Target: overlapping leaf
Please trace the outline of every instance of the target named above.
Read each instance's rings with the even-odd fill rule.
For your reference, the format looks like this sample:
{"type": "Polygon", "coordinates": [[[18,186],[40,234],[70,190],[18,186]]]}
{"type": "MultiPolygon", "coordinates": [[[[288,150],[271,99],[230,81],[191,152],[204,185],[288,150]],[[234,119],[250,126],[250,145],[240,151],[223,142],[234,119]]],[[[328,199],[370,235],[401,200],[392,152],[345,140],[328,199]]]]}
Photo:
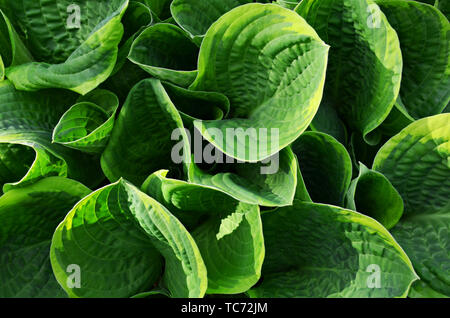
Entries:
{"type": "Polygon", "coordinates": [[[352,175],[352,166],[350,157],[344,146],[338,142],[332,137],[326,134],[317,132],[304,132],[292,145],[292,149],[297,156],[299,163],[299,168],[309,194],[314,202],[321,203],[335,204],[340,206],[343,205],[345,194],[350,184],[352,175]]]}
{"type": "Polygon", "coordinates": [[[66,178],[56,177],[49,177],[23,188],[11,190],[0,198],[0,222],[1,226],[0,245],[0,276],[1,280],[0,291],[0,297],[63,297],[66,295],[55,279],[50,265],[49,250],[53,234],[55,229],[75,203],[91,191],[75,181],[66,178]]]}
{"type": "Polygon", "coordinates": [[[57,280],[70,297],[128,297],[151,290],[154,284],[158,282],[162,274],[160,284],[169,290],[171,297],[203,297],[207,287],[206,270],[198,248],[193,239],[180,222],[162,205],[124,180],[120,180],[116,183],[100,189],[88,196],[78,203],[59,226],[53,236],[51,248],[51,263],[57,280]],[[80,288],[71,288],[66,270],[69,264],[78,264],[81,276],[80,288]]]}
{"type": "Polygon", "coordinates": [[[143,185],[143,189],[176,214],[184,224],[191,224],[192,234],[200,250],[208,272],[208,293],[217,294],[233,294],[245,292],[259,280],[264,256],[264,249],[261,220],[258,207],[240,202],[222,192],[207,187],[172,179],[166,177],[167,171],[160,171],[151,175],[143,185]]]}
{"type": "Polygon", "coordinates": [[[321,38],[331,46],[327,71],[327,79],[324,95],[324,102],[332,105],[351,128],[360,132],[368,142],[372,142],[368,134],[381,124],[388,115],[396,100],[400,87],[402,67],[402,57],[399,41],[395,31],[377,5],[370,0],[303,0],[295,10],[309,22],[316,30],[321,38]]]}
{"type": "Polygon", "coordinates": [[[229,119],[218,121],[206,121],[198,122],[196,127],[209,142],[229,156],[246,162],[255,162],[268,158],[294,141],[310,124],[318,108],[322,94],[327,59],[328,47],[308,24],[294,12],[274,4],[260,4],[254,3],[237,7],[219,18],[209,29],[201,46],[199,60],[199,74],[190,88],[196,90],[221,92],[229,98],[231,105],[229,119]],[[227,138],[226,129],[240,129],[249,136],[241,138],[227,138]],[[220,130],[221,135],[215,133],[220,130]],[[258,149],[252,150],[252,146],[258,149]]]}
{"type": "Polygon", "coordinates": [[[447,113],[421,119],[411,124],[391,139],[381,148],[374,161],[373,169],[379,171],[385,175],[395,187],[403,198],[405,209],[404,215],[396,226],[392,229],[392,233],[402,246],[411,259],[417,272],[425,286],[421,288],[428,290],[427,295],[438,294],[450,296],[450,285],[448,279],[450,275],[449,234],[450,192],[450,114],[447,113]]]}
{"type": "Polygon", "coordinates": [[[108,78],[114,68],[118,52],[118,46],[123,34],[123,27],[120,21],[128,5],[128,0],[103,0],[96,2],[85,0],[71,1],[67,0],[59,1],[55,0],[43,2],[39,1],[28,1],[24,2],[1,0],[0,6],[27,37],[26,45],[37,61],[16,66],[9,67],[6,71],[8,79],[12,81],[18,89],[31,91],[46,88],[65,88],[82,94],[86,94],[108,78]]]}
{"type": "Polygon", "coordinates": [[[79,98],[77,103],[70,108],[62,117],[53,131],[53,142],[61,144],[67,147],[90,153],[102,153],[109,139],[114,124],[116,112],[119,105],[119,101],[116,95],[108,91],[99,89],[79,98]]]}
{"type": "Polygon", "coordinates": [[[262,215],[266,252],[261,282],[248,293],[253,297],[405,297],[413,281],[417,279],[409,259],[387,230],[374,220],[358,213],[333,206],[295,201],[293,207],[285,207],[262,215]]]}
{"type": "MultiPolygon", "coordinates": [[[[46,90],[38,93],[17,91],[9,81],[2,81],[0,85],[0,144],[11,144],[24,146],[32,148],[35,153],[34,161],[25,175],[17,175],[19,179],[7,181],[18,181],[13,184],[6,184],[2,190],[7,191],[15,186],[22,186],[48,176],[64,176],[78,180],[89,186],[95,186],[101,181],[102,177],[98,164],[94,158],[56,144],[52,143],[52,131],[59,119],[70,106],[76,97],[59,90],[46,90]]],[[[30,154],[22,152],[24,147],[20,147],[19,167],[30,165],[30,154]]],[[[14,160],[15,151],[3,153],[2,162],[14,160]]]]}
{"type": "Polygon", "coordinates": [[[396,31],[399,37],[404,66],[400,93],[402,101],[410,115],[417,119],[441,113],[450,100],[450,23],[440,11],[433,6],[413,1],[395,0],[377,0],[377,3],[385,14],[389,22],[396,31]]]}

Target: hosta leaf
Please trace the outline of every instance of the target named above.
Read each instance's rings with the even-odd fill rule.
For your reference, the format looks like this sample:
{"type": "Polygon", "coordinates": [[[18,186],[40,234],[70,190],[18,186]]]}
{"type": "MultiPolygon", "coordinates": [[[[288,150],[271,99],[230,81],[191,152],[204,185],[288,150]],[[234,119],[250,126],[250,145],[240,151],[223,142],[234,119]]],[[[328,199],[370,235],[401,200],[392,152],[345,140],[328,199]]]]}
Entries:
{"type": "Polygon", "coordinates": [[[146,28],[151,25],[154,21],[154,17],[150,9],[145,5],[139,2],[131,1],[122,19],[122,23],[124,26],[124,34],[121,41],[119,45],[119,50],[116,64],[112,73],[111,76],[115,75],[123,66],[128,60],[128,57],[132,44],[137,36],[146,28]]]}
{"type": "MultiPolygon", "coordinates": [[[[131,91],[116,121],[108,144],[102,155],[101,164],[105,175],[113,182],[123,177],[137,185],[141,185],[147,176],[157,170],[165,168],[170,168],[176,166],[171,156],[172,148],[177,144],[171,137],[174,129],[180,129],[183,139],[187,140],[181,117],[163,87],[160,81],[156,79],[146,79],[135,85],[131,91]]],[[[189,150],[187,141],[184,151],[185,157],[189,158],[189,150]]]]}
{"type": "Polygon", "coordinates": [[[253,2],[252,0],[211,0],[207,1],[199,0],[173,0],[171,6],[171,12],[176,22],[193,37],[197,37],[199,41],[205,35],[210,26],[223,15],[235,7],[245,4],[253,2]]]}
{"type": "Polygon", "coordinates": [[[229,98],[231,105],[229,119],[217,121],[204,121],[196,123],[196,127],[209,142],[229,156],[246,162],[256,162],[267,158],[289,145],[308,127],[316,112],[322,96],[327,58],[328,47],[308,24],[294,12],[277,5],[252,3],[235,8],[218,19],[207,32],[201,46],[199,58],[199,74],[192,86],[193,90],[221,92],[229,98]],[[227,138],[227,130],[236,128],[248,134],[246,138],[227,138]],[[251,149],[253,144],[258,147],[255,151],[251,149]],[[219,137],[214,131],[222,132],[219,137]]]}
{"type": "Polygon", "coordinates": [[[333,204],[342,206],[344,201],[345,194],[350,184],[352,175],[352,165],[350,157],[344,146],[331,136],[320,132],[304,132],[292,145],[292,150],[297,156],[302,176],[309,194],[314,202],[333,204]]]}
{"type": "Polygon", "coordinates": [[[143,3],[151,9],[153,13],[155,13],[159,19],[164,20],[169,18],[171,14],[170,9],[170,5],[172,1],[173,0],[138,0],[138,1],[143,3]]]}
{"type": "Polygon", "coordinates": [[[450,275],[449,235],[450,201],[450,114],[446,113],[417,120],[408,126],[386,143],[379,151],[374,162],[373,169],[381,172],[386,176],[399,192],[403,199],[405,206],[404,216],[392,230],[393,234],[411,258],[415,268],[424,283],[432,290],[450,297],[450,283],[448,279],[450,275]]]}
{"type": "Polygon", "coordinates": [[[377,0],[377,3],[385,14],[389,22],[396,31],[399,37],[404,66],[400,93],[402,101],[410,115],[415,118],[421,118],[441,113],[450,100],[450,22],[433,6],[413,1],[395,0],[377,0]],[[411,32],[412,28],[416,31],[411,32]]]}
{"type": "Polygon", "coordinates": [[[250,296],[256,297],[405,297],[411,285],[417,278],[407,256],[386,229],[373,219],[358,213],[333,206],[295,201],[293,207],[285,207],[262,215],[266,252],[261,283],[249,291],[250,296]]]}
{"type": "Polygon", "coordinates": [[[166,82],[162,84],[182,117],[184,125],[188,128],[192,128],[195,120],[219,120],[223,118],[228,114],[230,107],[229,100],[222,94],[214,92],[209,92],[193,91],[166,82]]]}
{"type": "Polygon", "coordinates": [[[335,109],[329,103],[323,102],[320,106],[317,113],[312,122],[310,126],[311,130],[321,132],[330,135],[340,142],[341,144],[346,145],[348,137],[347,130],[345,125],[339,117],[335,109]]]}
{"type": "Polygon", "coordinates": [[[368,134],[382,123],[388,115],[396,100],[400,87],[402,67],[402,57],[398,37],[377,5],[371,0],[303,0],[295,10],[312,26],[316,29],[320,37],[331,46],[327,71],[327,78],[324,94],[324,102],[333,105],[347,125],[363,134],[366,140],[372,143],[368,134]]]}
{"type": "Polygon", "coordinates": [[[4,65],[1,55],[0,56],[0,81],[3,81],[4,80],[4,76],[5,72],[4,65]]]}
{"type": "Polygon", "coordinates": [[[407,126],[413,122],[413,118],[404,114],[407,114],[402,105],[399,104],[398,100],[396,104],[392,109],[388,116],[384,121],[377,129],[382,134],[391,137],[399,132],[407,126]]]}
{"type": "Polygon", "coordinates": [[[119,101],[116,95],[105,90],[96,90],[83,97],[63,115],[53,132],[53,142],[61,144],[67,147],[79,150],[84,152],[101,154],[107,143],[114,124],[115,116],[116,111],[119,105],[119,101]]]}
{"type": "Polygon", "coordinates": [[[205,292],[207,283],[205,267],[195,242],[183,226],[171,213],[155,200],[143,193],[126,181],[121,180],[116,183],[103,188],[86,197],[76,205],[57,229],[52,240],[50,259],[57,280],[71,297],[129,297],[142,292],[150,291],[159,278],[164,267],[161,284],[168,289],[172,297],[202,297],[205,292]],[[70,288],[66,269],[69,264],[77,264],[81,270],[80,288],[70,288]]]}
{"type": "Polygon", "coordinates": [[[31,62],[34,59],[24,45],[18,34],[8,18],[0,8],[0,80],[2,80],[4,75],[4,68],[14,65],[19,65],[23,63],[31,62]]]}
{"type": "Polygon", "coordinates": [[[397,224],[403,213],[403,201],[400,195],[385,176],[378,172],[368,169],[365,165],[361,163],[358,177],[352,181],[351,185],[347,193],[346,200],[346,207],[353,210],[358,211],[375,219],[388,229],[390,229],[397,224]]]}
{"type": "Polygon", "coordinates": [[[14,182],[21,179],[25,175],[32,165],[35,158],[35,152],[29,147],[17,144],[0,143],[0,186],[4,186],[2,184],[14,182]]]}
{"type": "Polygon", "coordinates": [[[192,225],[192,234],[200,250],[208,272],[208,288],[207,293],[224,294],[232,294],[244,292],[254,285],[259,279],[264,256],[264,249],[261,220],[258,207],[240,202],[221,192],[208,187],[173,179],[166,178],[167,171],[159,171],[150,176],[143,185],[144,191],[161,202],[178,216],[180,220],[185,220],[192,225]]]}
{"type": "Polygon", "coordinates": [[[6,70],[7,78],[11,80],[18,89],[31,91],[46,88],[65,88],[81,94],[86,94],[108,78],[114,68],[118,52],[118,46],[123,34],[123,27],[120,21],[128,5],[128,0],[119,0],[94,2],[86,0],[71,1],[67,0],[60,1],[54,0],[43,2],[38,1],[14,2],[2,0],[0,8],[5,8],[15,16],[11,16],[29,37],[27,44],[31,52],[38,62],[29,63],[11,67],[6,70]]]}
{"type": "Polygon", "coordinates": [[[189,181],[201,185],[221,191],[238,200],[246,203],[271,207],[280,206],[291,205],[294,197],[297,183],[297,177],[298,167],[296,159],[291,149],[286,148],[271,158],[271,162],[267,163],[238,163],[223,165],[228,171],[215,173],[214,171],[208,172],[202,170],[193,162],[191,162],[189,172],[189,181]]]}
{"type": "MultiPolygon", "coordinates": [[[[75,96],[59,90],[45,90],[38,93],[17,91],[9,81],[2,81],[0,85],[0,143],[20,145],[33,148],[36,154],[35,160],[25,176],[20,176],[21,180],[13,184],[6,184],[3,189],[5,192],[16,186],[23,186],[48,176],[65,176],[80,181],[89,186],[96,186],[103,177],[99,170],[99,166],[96,159],[65,147],[52,143],[52,131],[59,119],[73,102],[75,96]]],[[[8,156],[10,161],[15,157],[8,156]]],[[[21,159],[21,164],[25,164],[21,159]]]]}
{"type": "Polygon", "coordinates": [[[153,76],[162,80],[166,80],[178,85],[185,87],[189,86],[194,80],[197,74],[197,64],[198,48],[187,36],[180,28],[174,25],[165,23],[159,23],[146,29],[133,42],[129,56],[129,60],[134,63],[153,76]]]}
{"type": "Polygon", "coordinates": [[[436,0],[438,1],[437,4],[438,9],[447,17],[448,20],[450,17],[450,3],[448,1],[444,0],[436,0]]]}
{"type": "Polygon", "coordinates": [[[60,287],[54,277],[50,264],[49,253],[52,236],[56,228],[75,203],[91,191],[74,180],[58,177],[49,177],[41,180],[27,187],[12,190],[0,197],[0,261],[2,265],[0,269],[1,284],[0,289],[0,297],[64,297],[64,292],[60,287]]]}

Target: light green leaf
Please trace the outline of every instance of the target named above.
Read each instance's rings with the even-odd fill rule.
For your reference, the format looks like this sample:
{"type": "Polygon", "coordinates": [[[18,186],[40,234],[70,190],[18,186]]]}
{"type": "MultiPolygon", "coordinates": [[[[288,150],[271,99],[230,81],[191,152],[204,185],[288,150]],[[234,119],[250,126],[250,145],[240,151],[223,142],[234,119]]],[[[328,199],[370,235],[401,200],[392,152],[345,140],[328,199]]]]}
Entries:
{"type": "Polygon", "coordinates": [[[331,136],[320,132],[308,132],[302,134],[291,146],[293,151],[297,156],[302,176],[309,194],[313,202],[333,204],[343,206],[345,194],[350,184],[352,176],[352,165],[350,157],[344,146],[331,136]]]}
{"type": "Polygon", "coordinates": [[[169,81],[180,86],[187,87],[193,82],[197,74],[197,64],[198,48],[187,36],[180,28],[174,25],[165,23],[159,23],[146,29],[135,39],[132,45],[128,59],[153,76],[162,80],[169,81]]]}
{"type": "MultiPolygon", "coordinates": [[[[178,129],[183,139],[187,140],[181,117],[163,87],[160,81],[156,79],[145,79],[134,86],[120,112],[115,124],[108,144],[101,158],[101,165],[106,176],[113,182],[123,177],[137,185],[141,185],[147,176],[155,171],[160,169],[176,167],[176,163],[172,159],[172,148],[178,143],[171,138],[174,129],[178,129]]],[[[189,158],[190,154],[187,141],[185,142],[184,151],[184,158],[189,158]]]]}
{"type": "Polygon", "coordinates": [[[450,101],[450,23],[442,13],[433,6],[413,1],[395,0],[377,0],[377,3],[385,14],[389,22],[398,34],[404,63],[400,94],[403,102],[409,114],[416,119],[438,114],[443,110],[450,101]]]}
{"type": "Polygon", "coordinates": [[[193,239],[183,226],[171,213],[155,200],[143,193],[126,181],[121,180],[116,183],[98,190],[80,201],[67,216],[57,229],[52,240],[50,256],[53,270],[58,281],[70,297],[128,297],[151,290],[153,285],[157,282],[164,268],[161,284],[168,289],[172,297],[203,297],[207,287],[206,269],[198,249],[193,239]],[[69,264],[78,264],[81,275],[80,288],[72,288],[68,283],[69,274],[65,271],[69,264]]]}
{"type": "Polygon", "coordinates": [[[408,257],[387,230],[374,220],[356,212],[333,206],[295,201],[293,207],[285,207],[262,215],[266,252],[261,283],[248,292],[251,297],[406,297],[411,285],[417,278],[408,257]]]}
{"type": "Polygon", "coordinates": [[[412,123],[391,139],[379,150],[374,162],[373,169],[381,172],[386,176],[399,192],[403,199],[405,206],[405,211],[404,215],[397,225],[392,229],[392,233],[409,255],[419,276],[429,289],[450,297],[450,253],[449,228],[450,208],[450,114],[446,113],[421,119],[412,123]]]}
{"type": "Polygon", "coordinates": [[[0,261],[2,265],[0,269],[1,282],[0,287],[0,297],[53,297],[64,297],[65,294],[55,279],[51,268],[49,254],[52,236],[56,228],[75,203],[91,191],[76,181],[65,178],[57,177],[49,177],[41,180],[27,187],[12,190],[0,197],[0,261]]]}
{"type": "Polygon", "coordinates": [[[173,179],[166,177],[167,171],[158,171],[150,176],[143,185],[144,191],[162,203],[184,222],[188,223],[193,230],[192,234],[200,250],[208,272],[208,294],[234,294],[244,292],[254,285],[260,277],[261,269],[264,257],[264,248],[261,221],[258,206],[241,203],[222,192],[208,187],[173,179]]]}
{"type": "MultiPolygon", "coordinates": [[[[13,184],[5,184],[2,191],[6,192],[15,187],[23,186],[49,176],[65,176],[79,181],[89,186],[96,186],[104,178],[100,172],[96,158],[92,157],[56,144],[52,143],[52,132],[59,119],[73,102],[76,96],[57,90],[44,90],[38,93],[17,91],[9,81],[2,81],[0,85],[0,143],[7,144],[21,145],[32,148],[36,154],[35,159],[27,173],[21,176],[21,180],[13,184]]],[[[28,160],[21,161],[20,165],[29,164],[28,160]]],[[[8,154],[9,160],[14,160],[8,154]]]]}
{"type": "Polygon", "coordinates": [[[117,0],[109,1],[103,0],[99,3],[86,0],[71,1],[67,0],[60,1],[54,0],[43,2],[30,1],[24,2],[14,2],[2,0],[0,4],[0,8],[6,7],[9,12],[13,12],[15,22],[30,39],[27,44],[34,56],[39,61],[10,67],[6,71],[6,75],[18,89],[32,91],[47,88],[61,88],[68,89],[81,94],[85,94],[96,88],[99,84],[106,80],[112,72],[117,59],[118,46],[123,34],[123,26],[120,21],[128,5],[128,0],[117,0]],[[31,16],[30,12],[38,12],[31,16]],[[88,14],[93,11],[97,14],[88,14]],[[49,19],[53,22],[48,24],[49,19]]]}
{"type": "Polygon", "coordinates": [[[217,165],[218,171],[212,171],[206,172],[202,170],[192,161],[189,170],[189,181],[201,185],[223,192],[236,199],[245,203],[270,207],[291,205],[294,197],[297,184],[297,179],[298,165],[295,156],[290,148],[285,148],[277,154],[270,158],[271,162],[265,163],[240,163],[217,165]],[[220,167],[226,170],[220,172],[220,167]]]}
{"type": "Polygon", "coordinates": [[[62,117],[53,131],[53,142],[61,144],[67,147],[89,153],[98,154],[102,153],[109,139],[114,123],[116,111],[119,105],[119,101],[116,95],[108,91],[99,89],[91,92],[87,95],[79,99],[79,102],[70,108],[62,117]]]}
{"type": "Polygon", "coordinates": [[[221,92],[229,98],[231,105],[230,113],[227,120],[197,122],[196,127],[209,142],[230,157],[249,162],[258,162],[275,154],[290,144],[308,127],[317,111],[322,95],[327,59],[328,47],[308,24],[294,12],[275,4],[264,4],[252,3],[235,8],[224,15],[211,26],[202,43],[199,58],[199,74],[190,88],[194,90],[221,92]],[[227,138],[227,129],[239,129],[241,137],[227,138]],[[219,137],[214,131],[222,132],[219,137]]]}
{"type": "Polygon", "coordinates": [[[373,143],[368,134],[381,124],[388,115],[396,100],[400,87],[402,67],[402,58],[399,41],[395,31],[390,25],[378,6],[371,0],[303,0],[295,10],[316,30],[321,38],[331,46],[323,102],[331,104],[350,128],[359,131],[367,141],[373,143]]]}
{"type": "Polygon", "coordinates": [[[387,229],[391,229],[400,219],[403,213],[403,201],[400,195],[385,176],[378,172],[368,169],[364,164],[360,163],[359,176],[353,180],[346,196],[346,207],[353,210],[358,211],[375,219],[381,223],[387,229]]]}

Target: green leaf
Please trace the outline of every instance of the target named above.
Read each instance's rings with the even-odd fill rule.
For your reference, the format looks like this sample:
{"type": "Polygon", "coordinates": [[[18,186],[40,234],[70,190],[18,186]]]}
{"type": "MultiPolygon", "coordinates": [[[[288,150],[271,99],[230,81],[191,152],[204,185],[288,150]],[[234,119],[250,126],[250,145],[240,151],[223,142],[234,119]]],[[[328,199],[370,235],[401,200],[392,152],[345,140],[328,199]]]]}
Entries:
{"type": "Polygon", "coordinates": [[[24,45],[18,34],[8,18],[0,8],[0,76],[0,80],[3,80],[4,72],[4,67],[7,67],[15,65],[19,65],[24,63],[31,62],[33,58],[27,49],[24,45]]]}
{"type": "MultiPolygon", "coordinates": [[[[174,130],[179,129],[184,140],[187,140],[181,117],[163,87],[160,81],[156,79],[145,79],[134,86],[120,112],[115,124],[108,144],[101,158],[101,165],[106,176],[113,182],[122,177],[140,186],[147,176],[159,169],[169,169],[177,166],[172,159],[172,149],[177,143],[171,137],[174,130]]],[[[190,157],[189,150],[186,143],[184,149],[185,159],[190,157]]]]}
{"type": "Polygon", "coordinates": [[[397,225],[392,229],[392,233],[409,255],[419,276],[429,289],[450,297],[450,283],[448,279],[450,275],[449,235],[450,201],[450,114],[446,113],[421,119],[412,123],[391,139],[379,150],[374,162],[373,169],[381,172],[386,176],[402,196],[405,206],[405,211],[404,215],[397,225]]]}
{"type": "Polygon", "coordinates": [[[164,20],[169,18],[171,14],[170,9],[170,5],[172,1],[173,0],[136,0],[143,3],[151,9],[152,11],[159,19],[164,20]]]}
{"type": "Polygon", "coordinates": [[[143,185],[144,191],[162,203],[167,208],[174,212],[185,225],[184,220],[193,228],[192,234],[200,250],[208,272],[208,294],[234,294],[244,292],[254,285],[260,277],[261,269],[264,257],[264,247],[261,221],[258,207],[240,202],[221,192],[208,187],[173,179],[166,177],[167,171],[158,171],[150,176],[143,185]]]}
{"type": "Polygon", "coordinates": [[[76,181],[59,177],[49,177],[24,188],[14,189],[0,197],[0,261],[2,265],[0,269],[1,284],[0,289],[0,297],[64,297],[65,293],[60,287],[55,279],[51,268],[49,254],[52,235],[60,222],[75,203],[91,191],[76,181]]]}
{"type": "Polygon", "coordinates": [[[201,42],[201,39],[206,33],[211,25],[220,18],[220,17],[234,8],[241,5],[253,2],[252,0],[211,0],[207,1],[197,0],[173,0],[170,8],[173,16],[178,25],[179,25],[190,34],[193,38],[197,37],[201,42]]]}
{"type": "Polygon", "coordinates": [[[377,3],[385,14],[389,22],[397,32],[400,42],[404,65],[400,94],[403,102],[409,114],[416,119],[441,113],[450,101],[450,43],[449,39],[450,23],[442,13],[433,6],[413,1],[395,0],[377,0],[377,3]],[[415,32],[410,32],[413,27],[415,32]]]}
{"type": "Polygon", "coordinates": [[[322,95],[327,59],[328,47],[308,24],[294,12],[274,4],[264,4],[252,3],[235,8],[218,19],[209,29],[202,43],[199,58],[199,74],[190,88],[194,90],[221,92],[229,98],[231,105],[230,113],[227,120],[197,122],[196,127],[209,142],[230,157],[249,162],[258,162],[275,154],[290,144],[308,127],[317,111],[322,95]],[[236,129],[242,133],[236,138],[227,138],[227,129],[236,129]],[[222,132],[219,137],[214,131],[222,132]]]}
{"type": "Polygon", "coordinates": [[[360,132],[364,137],[366,141],[372,143],[368,134],[381,124],[388,115],[396,100],[400,87],[402,67],[402,58],[399,41],[395,31],[390,25],[378,6],[371,0],[325,0],[321,1],[303,0],[295,10],[313,27],[317,30],[320,37],[331,46],[323,102],[331,104],[350,128],[360,132]]]}
{"type": "Polygon", "coordinates": [[[291,205],[294,197],[297,184],[297,179],[298,165],[295,156],[290,148],[285,148],[278,154],[270,158],[271,162],[247,163],[237,162],[239,163],[218,165],[218,169],[221,167],[229,171],[217,172],[212,171],[208,172],[203,171],[195,164],[195,160],[190,164],[189,173],[189,181],[201,185],[223,192],[236,199],[245,203],[265,206],[270,207],[291,205]]]}
{"type": "Polygon", "coordinates": [[[119,101],[116,95],[108,91],[99,89],[93,91],[87,95],[79,99],[79,102],[70,108],[62,117],[53,131],[53,142],[61,144],[67,147],[89,153],[98,154],[102,153],[109,139],[114,123],[116,111],[119,105],[119,101]]]}
{"type": "Polygon", "coordinates": [[[35,158],[35,153],[32,148],[18,144],[0,143],[0,186],[2,186],[6,183],[14,182],[21,179],[25,175],[32,165],[35,158]]]}
{"type": "Polygon", "coordinates": [[[320,132],[304,132],[292,145],[292,150],[297,156],[302,176],[309,194],[313,202],[333,204],[343,206],[345,194],[350,184],[352,176],[352,165],[350,157],[344,146],[331,136],[320,132]]]}
{"type": "MultiPolygon", "coordinates": [[[[27,173],[20,176],[21,180],[13,184],[7,184],[2,188],[6,192],[15,187],[23,186],[49,176],[63,176],[77,180],[89,186],[96,186],[104,178],[100,172],[96,158],[92,157],[56,144],[52,144],[52,132],[59,119],[73,102],[76,98],[72,94],[58,90],[44,90],[38,93],[17,91],[9,81],[2,81],[0,85],[0,144],[8,144],[21,145],[32,148],[36,154],[35,159],[27,173]]],[[[29,164],[29,160],[20,160],[20,165],[29,164]]],[[[14,156],[8,156],[9,160],[13,160],[14,156]]]]}
{"type": "Polygon", "coordinates": [[[358,211],[375,219],[381,223],[386,229],[390,229],[395,226],[402,216],[404,207],[402,199],[400,195],[385,176],[378,172],[368,169],[364,164],[360,163],[359,176],[353,180],[346,196],[346,207],[353,210],[358,211]]]}
{"type": "Polygon", "coordinates": [[[185,127],[192,128],[195,120],[219,120],[227,116],[230,108],[230,103],[227,97],[222,94],[214,92],[209,92],[193,91],[172,84],[164,81],[163,85],[168,94],[182,117],[185,127]]]}
{"type": "Polygon", "coordinates": [[[135,40],[132,45],[128,59],[153,76],[162,80],[169,81],[180,86],[185,87],[189,86],[194,80],[197,74],[197,64],[198,48],[187,36],[180,28],[174,25],[165,23],[159,23],[145,29],[135,40]]]}
{"type": "Polygon", "coordinates": [[[266,256],[263,267],[261,283],[248,292],[252,297],[406,297],[410,286],[417,278],[408,257],[387,230],[374,220],[356,212],[333,206],[295,201],[293,207],[285,207],[262,215],[266,252],[266,256]]]}
{"type": "Polygon", "coordinates": [[[68,89],[81,94],[85,94],[96,88],[99,84],[106,80],[112,72],[117,59],[118,46],[123,34],[123,26],[120,21],[128,5],[128,0],[101,1],[101,4],[85,0],[71,1],[67,0],[59,1],[54,0],[43,2],[13,2],[2,0],[0,8],[7,7],[8,11],[14,13],[13,18],[19,26],[23,28],[23,32],[29,36],[28,46],[38,62],[34,62],[10,67],[6,71],[6,75],[18,89],[32,91],[47,88],[61,88],[68,89]],[[76,22],[78,9],[79,11],[79,28],[76,22]],[[93,15],[88,13],[91,11],[98,13],[93,15]],[[48,24],[49,19],[53,22],[48,24]]]}
{"type": "Polygon", "coordinates": [[[347,130],[345,125],[339,117],[334,107],[328,103],[324,102],[320,105],[317,113],[312,121],[310,126],[311,130],[320,132],[325,133],[333,137],[342,144],[346,146],[348,137],[347,130]]]}
{"type": "Polygon", "coordinates": [[[78,203],[59,226],[53,236],[50,255],[51,262],[56,278],[70,297],[128,297],[151,290],[153,285],[157,282],[164,268],[161,284],[168,289],[172,297],[202,297],[207,289],[206,269],[197,246],[191,236],[177,219],[159,203],[124,180],[120,180],[116,183],[100,189],[88,196],[78,203]],[[81,270],[80,288],[72,288],[68,283],[69,275],[66,271],[68,264],[77,264],[81,270]]]}

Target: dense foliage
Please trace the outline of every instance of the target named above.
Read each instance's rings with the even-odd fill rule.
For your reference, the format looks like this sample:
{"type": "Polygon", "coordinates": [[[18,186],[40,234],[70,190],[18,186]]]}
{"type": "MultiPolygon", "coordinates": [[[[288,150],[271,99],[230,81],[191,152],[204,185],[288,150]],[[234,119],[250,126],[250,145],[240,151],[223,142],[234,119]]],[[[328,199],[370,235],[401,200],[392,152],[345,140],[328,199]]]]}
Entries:
{"type": "Polygon", "coordinates": [[[220,294],[237,294],[243,297],[450,297],[450,49],[449,1],[353,0],[252,1],[248,0],[0,0],[0,253],[0,297],[201,297],[220,294]],[[229,138],[231,129],[243,132],[243,139],[229,138]]]}

